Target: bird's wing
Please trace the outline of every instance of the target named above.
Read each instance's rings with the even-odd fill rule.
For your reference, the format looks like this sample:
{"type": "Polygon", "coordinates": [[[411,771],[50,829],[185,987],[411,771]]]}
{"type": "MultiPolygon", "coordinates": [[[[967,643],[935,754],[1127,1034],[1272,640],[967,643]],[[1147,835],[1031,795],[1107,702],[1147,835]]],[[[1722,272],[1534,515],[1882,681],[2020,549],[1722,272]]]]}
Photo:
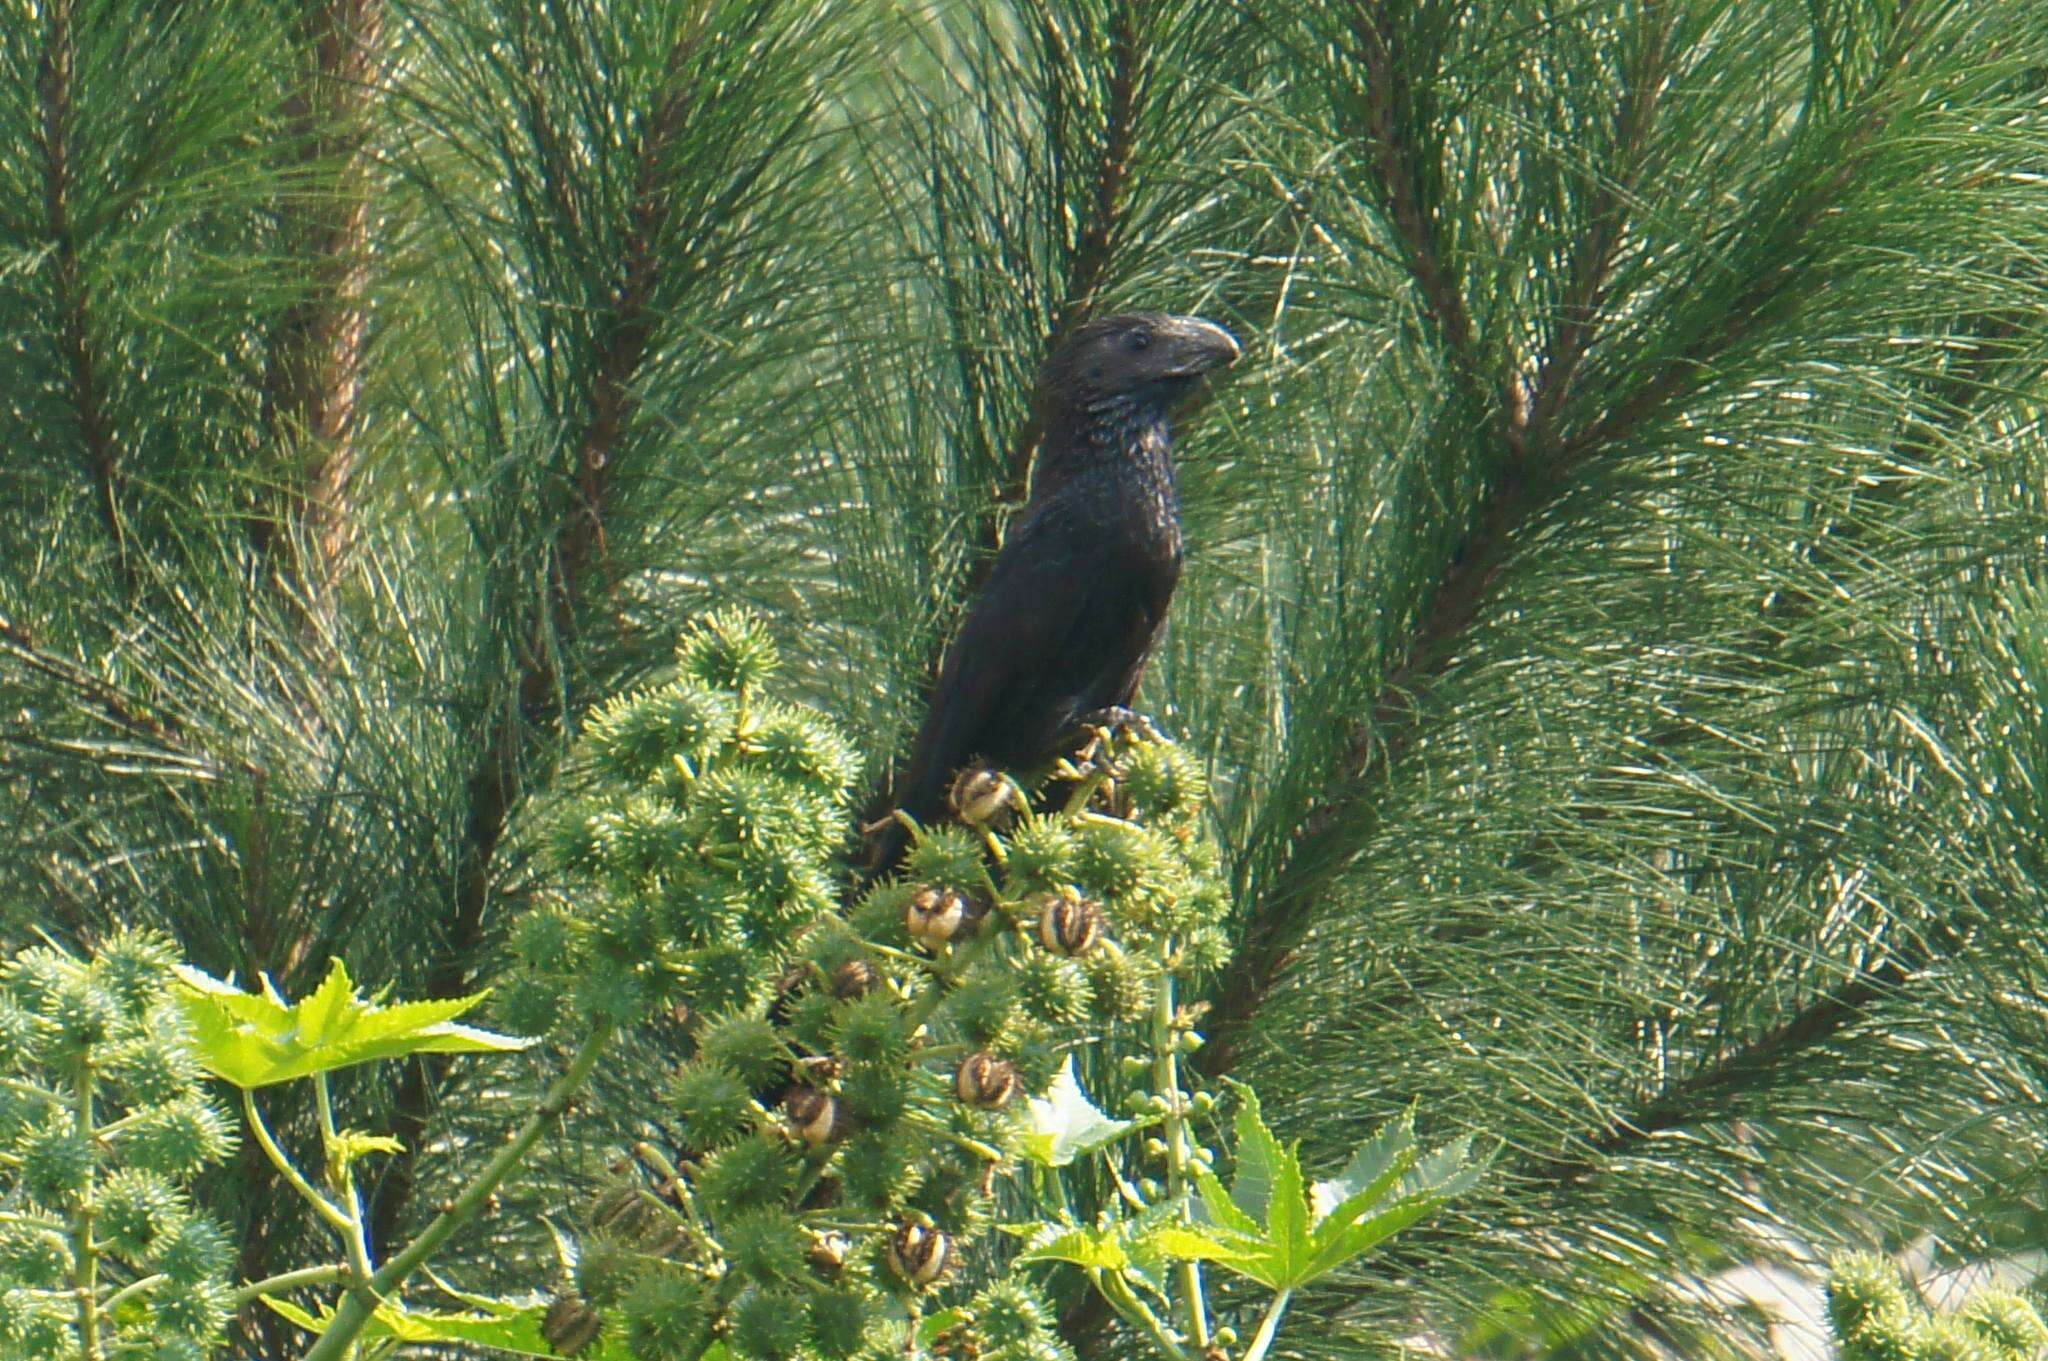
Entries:
{"type": "Polygon", "coordinates": [[[1165,611],[1150,566],[1094,527],[1055,516],[1032,516],[1008,540],[947,655],[930,712],[915,748],[898,805],[922,820],[938,814],[945,784],[959,765],[976,755],[1013,762],[1034,759],[1080,712],[1119,700],[1116,690],[1141,662],[1165,611]]]}

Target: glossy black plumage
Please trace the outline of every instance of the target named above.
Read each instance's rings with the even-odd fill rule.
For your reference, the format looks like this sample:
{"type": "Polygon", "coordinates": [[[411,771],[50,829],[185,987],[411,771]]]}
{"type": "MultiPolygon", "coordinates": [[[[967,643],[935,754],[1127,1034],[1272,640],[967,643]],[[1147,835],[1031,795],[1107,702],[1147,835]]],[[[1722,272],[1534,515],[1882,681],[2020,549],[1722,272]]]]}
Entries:
{"type": "MultiPolygon", "coordinates": [[[[1170,454],[1170,413],[1202,374],[1235,360],[1239,348],[1226,331],[1200,319],[1136,313],[1083,326],[1047,363],[1041,375],[1039,408],[1044,430],[1029,503],[1009,534],[946,656],[929,711],[901,783],[897,805],[923,825],[945,818],[949,785],[960,766],[977,761],[1020,772],[1043,763],[1084,714],[1129,703],[1166,618],[1182,562],[1180,518],[1170,454]]],[[[893,865],[907,839],[898,826],[885,831],[877,867],[893,865]]]]}

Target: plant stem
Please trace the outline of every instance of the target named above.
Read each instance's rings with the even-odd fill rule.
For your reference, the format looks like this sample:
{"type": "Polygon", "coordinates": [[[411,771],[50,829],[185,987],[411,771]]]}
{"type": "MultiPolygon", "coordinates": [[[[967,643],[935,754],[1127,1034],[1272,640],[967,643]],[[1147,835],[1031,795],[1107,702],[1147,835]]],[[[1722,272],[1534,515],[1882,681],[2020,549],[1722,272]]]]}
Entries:
{"type": "Polygon", "coordinates": [[[329,1185],[347,1221],[342,1234],[351,1272],[357,1281],[368,1283],[374,1273],[361,1202],[355,1188],[352,1169],[342,1151],[339,1133],[333,1117],[330,1091],[325,1073],[316,1073],[313,1078],[323,1149],[323,1160],[329,1185]]]}
{"type": "Polygon", "coordinates": [[[333,1227],[345,1234],[350,1230],[349,1219],[293,1165],[267,1129],[254,1102],[253,1091],[245,1088],[241,1093],[246,1120],[263,1152],[292,1187],[313,1206],[317,1213],[333,1227]]]}
{"type": "MultiPolygon", "coordinates": [[[[100,1334],[100,1306],[97,1295],[97,1248],[93,1234],[95,1206],[96,1177],[89,1171],[87,1183],[72,1220],[73,1286],[77,1302],[79,1327],[84,1361],[105,1361],[100,1334]]],[[[93,1117],[94,1080],[90,1061],[81,1059],[74,1089],[72,1111],[75,1134],[90,1148],[94,1140],[93,1117]]]]}
{"type": "Polygon", "coordinates": [[[440,1248],[442,1244],[481,1210],[492,1194],[521,1163],[550,1123],[564,1113],[596,1065],[614,1034],[614,1026],[600,1022],[584,1040],[564,1071],[550,1087],[533,1113],[458,1195],[406,1247],[390,1259],[369,1279],[367,1291],[353,1291],[341,1297],[332,1320],[301,1361],[340,1361],[370,1320],[374,1307],[370,1300],[393,1293],[440,1248]]]}
{"type": "Polygon", "coordinates": [[[1101,1293],[1121,1315],[1145,1329],[1164,1352],[1174,1361],[1190,1361],[1188,1354],[1159,1318],[1116,1272],[1096,1268],[1089,1273],[1101,1293]]]}
{"type": "Polygon", "coordinates": [[[238,1310],[262,1297],[306,1286],[329,1284],[343,1279],[347,1274],[347,1269],[339,1264],[328,1264],[281,1273],[245,1285],[236,1290],[232,1298],[234,1307],[238,1310]]]}
{"type": "Polygon", "coordinates": [[[1272,1344],[1279,1324],[1291,1297],[1291,1288],[1277,1293],[1263,1318],[1242,1361],[1261,1361],[1272,1344]]]}
{"type": "MultiPolygon", "coordinates": [[[[1177,1037],[1174,1031],[1174,998],[1171,941],[1162,939],[1159,946],[1159,980],[1156,992],[1152,1030],[1155,1088],[1167,1106],[1162,1122],[1168,1160],[1168,1199],[1184,1219],[1187,1214],[1187,1147],[1183,1096],[1177,1073],[1177,1037]]],[[[1178,1266],[1190,1334],[1197,1349],[1205,1352],[1211,1344],[1199,1262],[1188,1260],[1178,1266]]]]}
{"type": "Polygon", "coordinates": [[[108,1315],[114,1315],[121,1304],[132,1298],[144,1294],[167,1281],[168,1277],[160,1273],[137,1279],[114,1293],[104,1303],[101,1310],[108,1315]]]}

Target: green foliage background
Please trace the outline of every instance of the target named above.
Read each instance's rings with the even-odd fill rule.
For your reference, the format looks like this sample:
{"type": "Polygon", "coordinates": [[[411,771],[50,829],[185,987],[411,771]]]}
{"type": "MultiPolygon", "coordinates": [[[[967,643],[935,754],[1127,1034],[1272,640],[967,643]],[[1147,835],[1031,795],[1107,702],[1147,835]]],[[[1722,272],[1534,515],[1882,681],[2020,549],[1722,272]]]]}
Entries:
{"type": "MultiPolygon", "coordinates": [[[[1191,568],[1144,701],[1209,764],[1237,893],[1238,962],[1216,983],[1210,1066],[1256,1081],[1283,1131],[1326,1154],[1419,1100],[1427,1138],[1481,1129],[1507,1142],[1484,1187],[1361,1279],[1310,1296],[1288,1346],[1358,1357],[1428,1333],[1487,1354],[1755,1354],[1748,1326],[1687,1288],[1688,1275],[1802,1246],[1890,1246],[1931,1234],[1957,1259],[2005,1248],[2040,1226],[2048,629],[2041,590],[2048,14],[2037,0],[1341,0],[956,0],[931,7],[809,0],[0,0],[0,906],[11,942],[163,925],[201,967],[306,990],[334,956],[411,996],[469,988],[530,892],[533,839],[566,735],[595,702],[664,660],[683,621],[740,602],[778,621],[802,693],[866,736],[872,788],[918,712],[931,663],[1029,467],[1029,375],[1065,328],[1125,304],[1205,313],[1235,328],[1248,354],[1180,444],[1191,568]]],[[[453,1147],[490,1111],[426,1063],[378,1101],[408,1144],[453,1147]]],[[[543,1200],[597,1167],[601,1127],[635,1120],[657,1051],[626,1060],[529,1190],[543,1200]]],[[[248,1274],[289,1259],[299,1230],[251,1161],[221,1185],[248,1274]]],[[[422,1213],[403,1159],[379,1199],[386,1230],[422,1213]]],[[[1089,1356],[1118,1345],[1083,1314],[1068,1325],[1089,1356]]]]}

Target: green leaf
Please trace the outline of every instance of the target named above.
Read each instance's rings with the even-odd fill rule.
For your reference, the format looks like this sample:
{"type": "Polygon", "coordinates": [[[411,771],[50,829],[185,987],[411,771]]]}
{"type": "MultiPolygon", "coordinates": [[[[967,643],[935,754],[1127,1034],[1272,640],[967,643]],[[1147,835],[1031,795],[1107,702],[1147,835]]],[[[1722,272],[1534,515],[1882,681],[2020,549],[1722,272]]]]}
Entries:
{"type": "Polygon", "coordinates": [[[488,994],[480,993],[453,999],[380,1006],[359,996],[342,962],[337,959],[320,987],[296,1005],[286,1004],[266,978],[261,994],[247,993],[198,971],[180,966],[178,999],[193,1036],[197,1056],[210,1073],[247,1090],[372,1061],[423,1052],[453,1053],[510,1052],[527,1048],[537,1041],[501,1035],[453,1022],[455,1018],[477,1005],[488,994]]]}
{"type": "Polygon", "coordinates": [[[1110,1231],[1079,1228],[1065,1232],[1020,1254],[1017,1260],[1025,1262],[1063,1262],[1094,1270],[1123,1271],[1131,1262],[1118,1234],[1110,1231]]]}
{"type": "Polygon", "coordinates": [[[1211,1220],[1221,1227],[1243,1234],[1256,1235],[1259,1231],[1259,1222],[1239,1207],[1214,1173],[1204,1169],[1197,1169],[1194,1174],[1195,1185],[1200,1196],[1200,1204],[1211,1220]]]}
{"type": "Polygon", "coordinates": [[[1146,1241],[1154,1249],[1175,1260],[1191,1260],[1215,1262],[1238,1268],[1257,1261],[1258,1251],[1245,1243],[1230,1241],[1195,1230],[1180,1228],[1163,1228],[1149,1235],[1146,1241]]]}
{"type": "Polygon", "coordinates": [[[940,1310],[924,1316],[918,1328],[918,1341],[928,1346],[944,1333],[968,1321],[970,1317],[964,1309],[956,1307],[940,1310]]]}
{"type": "Polygon", "coordinates": [[[1240,1083],[1230,1082],[1240,1101],[1235,1119],[1236,1151],[1236,1168],[1231,1187],[1231,1197],[1244,1214],[1255,1220],[1264,1221],[1268,1218],[1268,1205],[1280,1160],[1288,1154],[1264,1122],[1257,1097],[1251,1089],[1240,1083]]]}
{"type": "MultiPolygon", "coordinates": [[[[404,1309],[388,1303],[378,1307],[361,1335],[364,1341],[390,1339],[407,1344],[438,1343],[466,1343],[520,1355],[545,1358],[562,1357],[547,1342],[541,1331],[547,1307],[543,1301],[523,1304],[464,1295],[481,1306],[475,1312],[441,1313],[404,1309]]],[[[324,1309],[317,1315],[284,1301],[265,1296],[264,1303],[293,1324],[315,1334],[323,1333],[332,1320],[332,1311],[324,1309]]],[[[622,1339],[612,1340],[601,1335],[594,1345],[577,1353],[574,1361],[632,1361],[632,1354],[622,1339]]]]}
{"type": "Polygon", "coordinates": [[[1416,1165],[1417,1154],[1414,1145],[1414,1113],[1413,1108],[1390,1121],[1357,1150],[1337,1178],[1316,1182],[1311,1196],[1319,1219],[1358,1199],[1369,1205],[1383,1196],[1416,1165]]]}
{"type": "Polygon", "coordinates": [[[1134,1122],[1109,1118],[1088,1099],[1075,1074],[1071,1055],[1042,1098],[1033,1098],[1029,1104],[1030,1129],[1022,1142],[1027,1157],[1050,1168],[1070,1165],[1076,1158],[1113,1142],[1132,1129],[1134,1122]]]}

